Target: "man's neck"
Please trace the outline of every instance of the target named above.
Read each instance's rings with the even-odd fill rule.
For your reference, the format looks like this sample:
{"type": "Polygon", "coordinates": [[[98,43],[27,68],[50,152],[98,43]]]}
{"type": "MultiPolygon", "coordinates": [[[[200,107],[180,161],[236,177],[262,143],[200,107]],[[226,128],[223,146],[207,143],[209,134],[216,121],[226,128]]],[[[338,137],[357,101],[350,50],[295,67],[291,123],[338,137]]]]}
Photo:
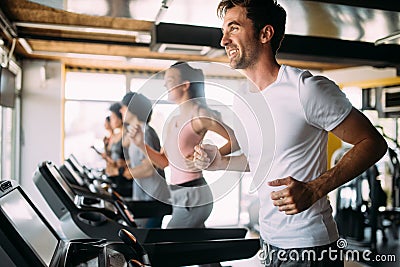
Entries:
{"type": "Polygon", "coordinates": [[[275,59],[273,60],[260,60],[255,64],[247,69],[243,70],[244,74],[253,82],[260,91],[264,90],[267,87],[276,81],[279,72],[280,66],[276,61],[275,59]]]}

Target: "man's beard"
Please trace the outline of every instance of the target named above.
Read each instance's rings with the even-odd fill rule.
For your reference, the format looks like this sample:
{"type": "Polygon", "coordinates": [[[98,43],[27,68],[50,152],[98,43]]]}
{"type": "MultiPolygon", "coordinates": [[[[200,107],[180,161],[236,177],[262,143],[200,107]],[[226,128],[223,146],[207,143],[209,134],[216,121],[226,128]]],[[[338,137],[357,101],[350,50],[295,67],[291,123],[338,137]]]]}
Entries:
{"type": "Polygon", "coordinates": [[[245,69],[250,67],[255,64],[257,57],[259,49],[258,49],[257,45],[252,45],[251,47],[245,50],[237,57],[233,58],[230,62],[230,66],[234,69],[245,69]]]}

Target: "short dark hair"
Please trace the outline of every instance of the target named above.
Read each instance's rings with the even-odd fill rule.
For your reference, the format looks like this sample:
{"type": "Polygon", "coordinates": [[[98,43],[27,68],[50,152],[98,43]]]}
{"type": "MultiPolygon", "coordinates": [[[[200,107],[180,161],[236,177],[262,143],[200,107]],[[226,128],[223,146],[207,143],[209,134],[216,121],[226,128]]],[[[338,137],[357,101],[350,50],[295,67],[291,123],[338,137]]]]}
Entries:
{"type": "Polygon", "coordinates": [[[121,107],[121,104],[118,102],[114,103],[109,107],[109,110],[115,114],[116,114],[117,117],[122,120],[122,115],[120,111],[121,107]]]}
{"type": "Polygon", "coordinates": [[[217,9],[217,13],[220,18],[223,18],[227,10],[236,6],[244,7],[247,12],[247,17],[253,22],[253,26],[255,37],[258,38],[259,34],[263,27],[267,25],[271,25],[274,29],[274,35],[271,40],[271,46],[273,54],[276,55],[279,48],[284,37],[285,32],[286,16],[286,11],[282,6],[278,4],[276,0],[222,0],[219,4],[217,9]]]}
{"type": "Polygon", "coordinates": [[[128,106],[132,98],[135,94],[134,92],[130,92],[126,93],[121,102],[123,104],[121,105],[128,106]]]}
{"type": "Polygon", "coordinates": [[[150,100],[145,96],[143,94],[132,92],[129,93],[129,97],[130,99],[128,102],[126,106],[127,106],[129,112],[137,116],[138,120],[146,123],[150,122],[151,117],[152,113],[152,104],[150,100]]]}

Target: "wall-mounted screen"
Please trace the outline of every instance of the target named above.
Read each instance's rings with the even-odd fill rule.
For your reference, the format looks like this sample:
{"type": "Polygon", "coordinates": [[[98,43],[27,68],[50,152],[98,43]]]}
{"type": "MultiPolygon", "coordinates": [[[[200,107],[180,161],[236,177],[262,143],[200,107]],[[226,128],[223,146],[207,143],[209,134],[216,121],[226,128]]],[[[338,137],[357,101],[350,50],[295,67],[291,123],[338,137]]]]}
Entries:
{"type": "Polygon", "coordinates": [[[16,93],[15,92],[15,81],[16,75],[6,68],[0,67],[0,106],[14,108],[15,104],[16,93]]]}

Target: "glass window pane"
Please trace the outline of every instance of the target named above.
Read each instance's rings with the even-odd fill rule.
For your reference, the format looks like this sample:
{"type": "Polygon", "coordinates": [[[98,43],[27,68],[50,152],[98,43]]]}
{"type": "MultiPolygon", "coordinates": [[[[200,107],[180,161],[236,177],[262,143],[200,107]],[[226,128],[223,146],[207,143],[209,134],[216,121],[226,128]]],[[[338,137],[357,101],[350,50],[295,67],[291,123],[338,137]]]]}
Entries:
{"type": "Polygon", "coordinates": [[[130,87],[130,91],[135,92],[137,92],[141,90],[140,88],[142,88],[147,81],[149,79],[145,78],[132,78],[131,80],[130,87]]]}
{"type": "Polygon", "coordinates": [[[346,94],[346,96],[350,101],[355,108],[360,109],[362,108],[362,88],[358,87],[345,87],[341,90],[346,94]]]}
{"type": "Polygon", "coordinates": [[[155,101],[162,100],[167,100],[167,92],[164,86],[164,82],[163,79],[154,77],[145,78],[141,77],[142,78],[132,78],[130,82],[130,91],[134,92],[138,92],[144,95],[150,99],[155,101]]]}
{"type": "Polygon", "coordinates": [[[95,102],[73,101],[67,101],[65,104],[65,122],[64,157],[66,158],[73,154],[84,164],[89,167],[96,168],[103,168],[105,165],[104,160],[90,148],[93,144],[96,148],[103,149],[103,138],[106,133],[104,126],[105,117],[109,115],[110,111],[108,109],[113,102],[95,102]]]}
{"type": "Polygon", "coordinates": [[[2,118],[1,122],[2,128],[2,138],[0,139],[1,145],[0,144],[1,152],[1,158],[2,156],[1,163],[2,166],[1,171],[1,175],[2,179],[15,179],[15,177],[11,177],[12,173],[13,145],[13,130],[12,119],[13,109],[9,108],[2,108],[2,118]]]}
{"type": "Polygon", "coordinates": [[[112,101],[120,101],[125,93],[126,91],[126,79],[125,75],[119,74],[97,73],[89,73],[71,72],[67,72],[66,76],[65,89],[65,99],[81,100],[85,100],[112,101]]]}

